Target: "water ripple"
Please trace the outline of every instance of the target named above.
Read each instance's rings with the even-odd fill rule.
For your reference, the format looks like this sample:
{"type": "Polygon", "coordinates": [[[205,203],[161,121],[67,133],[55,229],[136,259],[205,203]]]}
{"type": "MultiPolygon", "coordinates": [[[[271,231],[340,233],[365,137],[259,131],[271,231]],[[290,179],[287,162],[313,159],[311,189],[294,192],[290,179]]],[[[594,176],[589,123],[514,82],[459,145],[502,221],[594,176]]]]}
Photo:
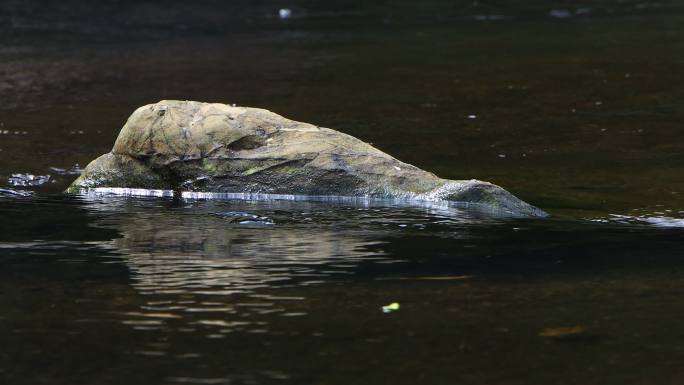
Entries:
{"type": "Polygon", "coordinates": [[[673,217],[660,214],[650,215],[625,215],[611,214],[610,217],[593,220],[597,222],[615,223],[629,225],[643,225],[664,228],[679,228],[684,227],[684,218],[673,217]]]}

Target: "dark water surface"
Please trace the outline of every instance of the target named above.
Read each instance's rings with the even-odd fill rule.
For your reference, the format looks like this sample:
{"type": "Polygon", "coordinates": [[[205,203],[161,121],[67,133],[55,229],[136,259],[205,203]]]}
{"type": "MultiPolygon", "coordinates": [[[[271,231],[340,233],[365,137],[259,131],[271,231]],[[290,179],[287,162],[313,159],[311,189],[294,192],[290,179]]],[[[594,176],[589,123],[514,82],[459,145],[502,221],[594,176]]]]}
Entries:
{"type": "Polygon", "coordinates": [[[499,2],[315,1],[102,1],[98,2],[6,0],[0,4],[0,190],[0,261],[0,384],[681,384],[684,380],[684,237],[684,141],[680,130],[684,115],[684,5],[674,1],[499,2]],[[202,201],[102,196],[65,197],[59,193],[76,177],[68,171],[108,151],[125,119],[137,106],[163,99],[192,99],[268,108],[285,116],[348,132],[403,160],[452,179],[490,179],[554,215],[544,220],[508,220],[465,209],[373,203],[202,201]],[[51,177],[41,186],[22,186],[18,172],[51,177]],[[383,314],[380,306],[400,302],[400,310],[383,314]],[[280,20],[278,9],[291,8],[291,17],[280,20]]]}

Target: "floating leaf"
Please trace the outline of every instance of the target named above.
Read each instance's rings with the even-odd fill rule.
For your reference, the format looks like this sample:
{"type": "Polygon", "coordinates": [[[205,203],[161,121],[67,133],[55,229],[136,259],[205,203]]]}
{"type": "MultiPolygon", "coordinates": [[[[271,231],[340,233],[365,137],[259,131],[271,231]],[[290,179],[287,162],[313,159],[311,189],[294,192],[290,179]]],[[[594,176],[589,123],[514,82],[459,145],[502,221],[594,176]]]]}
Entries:
{"type": "Polygon", "coordinates": [[[572,327],[568,327],[546,328],[544,329],[538,334],[543,337],[561,338],[565,337],[574,336],[584,333],[585,328],[581,326],[573,326],[572,327]]]}
{"type": "Polygon", "coordinates": [[[382,310],[384,313],[388,313],[399,310],[400,308],[400,304],[396,302],[395,302],[388,305],[382,306],[382,310]]]}

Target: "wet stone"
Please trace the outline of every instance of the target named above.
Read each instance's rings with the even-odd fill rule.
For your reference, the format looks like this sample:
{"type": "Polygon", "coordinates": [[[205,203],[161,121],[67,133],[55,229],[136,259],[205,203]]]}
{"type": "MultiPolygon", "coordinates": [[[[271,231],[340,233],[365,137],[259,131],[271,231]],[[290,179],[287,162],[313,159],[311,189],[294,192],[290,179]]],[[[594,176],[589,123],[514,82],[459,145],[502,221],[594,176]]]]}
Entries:
{"type": "Polygon", "coordinates": [[[356,138],[338,131],[288,119],[267,110],[214,103],[167,100],[138,108],[129,118],[119,134],[111,151],[92,161],[66,191],[76,193],[93,188],[118,188],[157,189],[190,192],[259,194],[284,194],[302,196],[335,196],[383,198],[433,202],[461,202],[487,209],[498,215],[529,217],[544,217],[544,212],[524,202],[499,186],[479,180],[448,180],[397,159],[356,138]]]}

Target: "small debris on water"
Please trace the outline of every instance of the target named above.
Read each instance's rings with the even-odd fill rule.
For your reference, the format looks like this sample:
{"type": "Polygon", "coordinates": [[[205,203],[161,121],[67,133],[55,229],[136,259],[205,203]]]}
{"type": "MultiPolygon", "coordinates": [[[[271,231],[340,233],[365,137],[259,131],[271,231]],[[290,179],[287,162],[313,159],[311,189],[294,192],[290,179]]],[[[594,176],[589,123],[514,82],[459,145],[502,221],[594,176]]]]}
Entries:
{"type": "Polygon", "coordinates": [[[505,16],[500,14],[486,14],[482,15],[476,15],[472,18],[477,21],[496,21],[505,19],[505,16]]]}
{"type": "Polygon", "coordinates": [[[10,178],[8,178],[8,183],[12,186],[39,186],[49,181],[50,179],[50,175],[35,175],[27,173],[19,173],[15,174],[12,174],[10,178]]]}
{"type": "Polygon", "coordinates": [[[393,302],[393,303],[383,306],[382,306],[381,310],[382,308],[383,313],[390,313],[396,311],[398,311],[400,308],[400,304],[397,302],[393,302]]]}
{"type": "Polygon", "coordinates": [[[498,157],[501,158],[505,158],[508,156],[505,154],[498,154],[498,157]]]}
{"type": "Polygon", "coordinates": [[[281,8],[283,9],[279,9],[278,14],[281,20],[282,19],[286,19],[290,17],[291,17],[292,13],[291,9],[285,8],[281,8]]]}
{"type": "Polygon", "coordinates": [[[581,334],[585,332],[585,328],[581,326],[573,326],[571,327],[566,327],[546,328],[542,330],[538,335],[544,337],[557,338],[564,338],[581,334]]]}
{"type": "Polygon", "coordinates": [[[554,9],[549,12],[549,16],[556,18],[569,18],[573,16],[573,12],[569,10],[565,9],[554,9]]]}
{"type": "Polygon", "coordinates": [[[477,115],[471,114],[472,115],[468,115],[468,119],[476,119],[477,117],[477,115]]]}

